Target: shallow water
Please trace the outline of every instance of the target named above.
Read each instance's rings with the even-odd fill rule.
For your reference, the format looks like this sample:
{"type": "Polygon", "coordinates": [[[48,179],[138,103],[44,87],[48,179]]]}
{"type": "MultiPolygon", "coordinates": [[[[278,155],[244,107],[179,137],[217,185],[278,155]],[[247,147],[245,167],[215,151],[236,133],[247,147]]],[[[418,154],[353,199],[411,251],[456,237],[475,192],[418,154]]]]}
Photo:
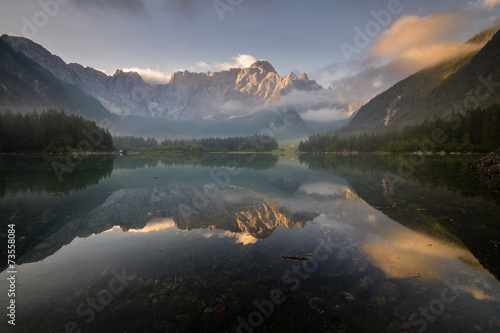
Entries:
{"type": "MultiPolygon", "coordinates": [[[[302,156],[293,160],[282,160],[270,155],[215,155],[160,160],[143,157],[97,157],[84,161],[58,179],[49,160],[43,158],[0,156],[0,218],[3,235],[7,233],[7,224],[16,224],[16,327],[7,324],[8,317],[2,315],[1,330],[11,332],[215,332],[495,332],[500,330],[499,248],[500,244],[500,196],[469,174],[468,165],[476,156],[425,156],[413,170],[401,166],[412,156],[302,156]]],[[[2,266],[0,289],[5,296],[9,287],[7,266],[2,266]]],[[[5,236],[1,241],[2,258],[7,258],[7,242],[5,236]]],[[[0,305],[5,310],[9,300],[2,295],[0,305]]]]}

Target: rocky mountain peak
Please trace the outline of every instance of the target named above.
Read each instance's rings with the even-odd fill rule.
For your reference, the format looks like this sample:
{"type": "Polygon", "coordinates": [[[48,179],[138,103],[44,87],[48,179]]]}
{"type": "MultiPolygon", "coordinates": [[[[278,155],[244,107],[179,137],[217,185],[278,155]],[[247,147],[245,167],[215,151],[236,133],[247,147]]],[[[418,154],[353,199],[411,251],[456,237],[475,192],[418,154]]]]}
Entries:
{"type": "Polygon", "coordinates": [[[274,73],[277,74],[276,70],[274,68],[268,61],[262,60],[258,60],[251,65],[250,68],[259,68],[266,72],[270,73],[274,73]]]}
{"type": "Polygon", "coordinates": [[[92,97],[109,111],[122,116],[137,116],[161,118],[171,120],[194,121],[212,119],[220,120],[243,116],[260,108],[268,108],[267,104],[278,99],[294,90],[312,91],[322,88],[304,74],[299,78],[293,72],[286,76],[279,76],[274,68],[268,61],[258,60],[246,68],[232,68],[218,72],[194,73],[187,71],[180,71],[172,74],[169,83],[151,86],[145,82],[137,72],[128,72],[118,69],[111,75],[77,64],[66,64],[63,60],[29,39],[4,35],[0,39],[16,52],[22,53],[63,82],[74,86],[92,97]]]}
{"type": "Polygon", "coordinates": [[[306,73],[302,73],[299,78],[299,80],[305,81],[309,81],[309,79],[306,73]]]}

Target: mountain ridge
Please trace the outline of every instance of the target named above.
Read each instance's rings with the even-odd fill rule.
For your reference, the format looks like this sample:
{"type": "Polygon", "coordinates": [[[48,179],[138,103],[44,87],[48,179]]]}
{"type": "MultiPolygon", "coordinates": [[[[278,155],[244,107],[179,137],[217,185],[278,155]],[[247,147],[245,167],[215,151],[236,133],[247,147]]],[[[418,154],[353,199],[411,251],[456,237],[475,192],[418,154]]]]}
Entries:
{"type": "MultiPolygon", "coordinates": [[[[486,44],[478,50],[442,63],[426,68],[400,81],[390,88],[375,97],[357,111],[348,124],[348,128],[355,128],[359,127],[374,128],[393,126],[400,126],[417,124],[435,116],[444,116],[449,110],[465,112],[468,107],[466,102],[472,99],[472,95],[479,85],[490,78],[494,80],[500,79],[500,25],[496,27],[483,31],[470,39],[465,43],[486,44]]],[[[497,89],[485,99],[478,99],[478,105],[469,105],[484,107],[496,102],[500,102],[500,91],[497,89]]]]}
{"type": "Polygon", "coordinates": [[[75,86],[67,84],[55,76],[50,72],[28,57],[5,43],[2,36],[0,40],[0,104],[5,108],[12,108],[18,110],[27,112],[36,109],[42,110],[52,108],[58,110],[64,109],[66,112],[82,116],[86,118],[98,121],[105,119],[116,119],[113,115],[96,100],[79,89],[75,86]]]}
{"type": "Polygon", "coordinates": [[[304,73],[299,76],[291,73],[286,76],[280,76],[268,61],[258,60],[246,68],[234,68],[218,72],[194,73],[187,71],[177,72],[172,75],[168,84],[149,85],[137,72],[127,72],[117,69],[113,75],[108,75],[92,68],[73,63],[67,64],[60,58],[39,45],[26,38],[3,35],[0,39],[17,51],[37,63],[43,68],[65,83],[75,86],[96,99],[110,112],[122,116],[138,116],[187,121],[203,119],[226,118],[248,114],[252,108],[256,110],[295,90],[311,91],[324,89],[304,73]]]}

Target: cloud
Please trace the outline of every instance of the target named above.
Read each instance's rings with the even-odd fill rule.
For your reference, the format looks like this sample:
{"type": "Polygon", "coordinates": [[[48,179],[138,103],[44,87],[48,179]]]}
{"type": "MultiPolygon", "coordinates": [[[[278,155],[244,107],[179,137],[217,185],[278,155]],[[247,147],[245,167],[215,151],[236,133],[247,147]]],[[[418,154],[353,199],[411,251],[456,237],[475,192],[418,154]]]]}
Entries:
{"type": "Polygon", "coordinates": [[[483,45],[477,45],[464,43],[458,44],[453,42],[465,33],[470,33],[470,27],[464,18],[463,13],[455,12],[445,12],[424,17],[412,16],[404,16],[399,19],[376,39],[365,58],[348,64],[336,64],[329,66],[326,70],[331,79],[330,86],[338,95],[340,100],[354,101],[363,104],[401,80],[425,68],[456,57],[478,50],[483,45]]]}
{"type": "Polygon", "coordinates": [[[340,195],[344,196],[348,193],[352,193],[350,189],[346,185],[327,182],[316,182],[312,183],[304,183],[300,186],[299,191],[304,191],[307,195],[316,194],[323,196],[329,196],[340,195]]]}
{"type": "Polygon", "coordinates": [[[214,237],[223,238],[228,238],[233,239],[235,243],[240,243],[244,245],[253,244],[255,244],[258,240],[258,239],[251,235],[246,233],[238,233],[227,231],[225,231],[215,230],[204,234],[203,237],[208,238],[214,237]]]}
{"type": "Polygon", "coordinates": [[[254,244],[259,240],[253,236],[249,234],[243,233],[235,233],[228,231],[227,231],[220,235],[221,239],[222,237],[233,238],[235,241],[235,243],[240,243],[244,245],[253,244],[254,244]]]}
{"type": "Polygon", "coordinates": [[[152,218],[143,229],[129,229],[128,232],[139,233],[146,233],[154,231],[158,231],[176,227],[175,222],[172,218],[152,218]]]}
{"type": "Polygon", "coordinates": [[[144,81],[151,85],[164,84],[168,83],[170,80],[170,76],[169,76],[164,73],[150,69],[132,68],[124,68],[123,71],[126,72],[136,72],[141,76],[144,81]]]}
{"type": "Polygon", "coordinates": [[[310,109],[304,113],[301,114],[302,119],[306,121],[319,122],[329,122],[338,120],[342,120],[350,117],[351,115],[343,109],[339,109],[333,108],[334,109],[327,108],[316,110],[310,109]]]}
{"type": "Polygon", "coordinates": [[[327,122],[346,119],[352,115],[352,110],[349,109],[349,104],[344,104],[335,91],[331,89],[323,89],[311,91],[294,90],[274,101],[264,106],[259,103],[255,104],[248,102],[244,102],[232,100],[226,102],[220,106],[220,110],[226,113],[230,113],[233,118],[261,111],[280,111],[293,110],[299,113],[304,120],[309,120],[313,122],[327,122]]]}
{"type": "Polygon", "coordinates": [[[308,108],[314,105],[322,105],[325,107],[333,103],[339,102],[336,99],[336,95],[332,94],[331,90],[318,90],[312,91],[294,90],[289,93],[271,104],[273,106],[281,107],[288,106],[294,106],[299,108],[303,107],[308,108]]]}
{"type": "Polygon", "coordinates": [[[399,19],[376,40],[370,51],[371,60],[378,59],[393,59],[400,62],[403,62],[412,68],[417,70],[479,49],[480,45],[466,44],[459,44],[451,43],[450,40],[453,40],[461,29],[460,22],[458,15],[453,13],[443,13],[420,18],[416,16],[406,16],[399,19]]]}
{"type": "Polygon", "coordinates": [[[211,68],[211,66],[205,62],[201,61],[200,61],[196,63],[196,66],[203,68],[211,68]]]}
{"type": "Polygon", "coordinates": [[[476,4],[478,7],[490,10],[497,6],[499,3],[500,5],[500,0],[479,0],[476,4]]]}
{"type": "Polygon", "coordinates": [[[227,70],[231,68],[246,68],[253,64],[257,60],[254,56],[246,54],[238,54],[237,56],[230,58],[234,60],[232,61],[234,62],[229,62],[217,63],[216,62],[214,66],[223,70],[227,70]]]}
{"type": "Polygon", "coordinates": [[[108,73],[107,72],[105,69],[98,68],[94,68],[94,69],[103,73],[109,76],[111,75],[108,73]]]}

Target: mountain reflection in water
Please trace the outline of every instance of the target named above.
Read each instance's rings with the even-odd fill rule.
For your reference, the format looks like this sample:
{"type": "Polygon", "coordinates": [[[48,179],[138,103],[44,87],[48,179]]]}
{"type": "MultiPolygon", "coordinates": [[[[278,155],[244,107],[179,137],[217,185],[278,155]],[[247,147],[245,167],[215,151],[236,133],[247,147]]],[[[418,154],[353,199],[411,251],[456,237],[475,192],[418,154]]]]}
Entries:
{"type": "MultiPolygon", "coordinates": [[[[258,327],[264,331],[288,331],[292,328],[301,331],[418,331],[426,323],[427,332],[495,331],[500,325],[500,284],[493,274],[495,263],[485,269],[483,253],[492,243],[468,243],[471,236],[458,232],[471,227],[466,223],[485,224],[488,228],[475,230],[474,237],[498,241],[498,232],[485,220],[500,211],[494,193],[472,188],[474,199],[463,197],[460,191],[441,190],[438,185],[429,186],[423,178],[411,178],[388,184],[391,166],[370,162],[336,159],[336,168],[312,170],[298,163],[278,164],[268,169],[244,168],[227,183],[216,183],[210,174],[227,171],[224,166],[212,167],[153,164],[132,169],[133,162],[117,157],[117,163],[129,167],[114,169],[109,177],[83,192],[69,194],[67,198],[53,198],[52,209],[45,212],[49,222],[35,229],[25,228],[19,223],[19,235],[27,238],[26,244],[35,244],[20,256],[18,269],[20,280],[18,304],[19,331],[28,331],[43,327],[50,331],[63,331],[66,323],[73,320],[84,331],[134,332],[185,331],[237,331],[238,317],[245,318],[256,310],[255,301],[263,302],[278,288],[287,299],[258,327]],[[114,273],[123,270],[131,277],[129,285],[89,322],[76,311],[79,305],[105,288],[114,273]],[[456,296],[434,320],[423,322],[418,310],[436,303],[450,283],[456,296]],[[476,214],[476,221],[463,221],[465,214],[452,212],[460,202],[467,202],[477,208],[488,207],[490,211],[476,214]],[[332,244],[332,251],[324,258],[312,256],[310,261],[285,260],[282,256],[303,258],[313,253],[325,240],[332,244]],[[419,197],[439,198],[453,204],[437,209],[434,202],[415,199],[410,193],[417,193],[419,197]],[[57,206],[67,210],[68,202],[82,213],[72,218],[57,212],[57,206]],[[293,272],[299,287],[285,278],[285,272],[293,272]],[[430,218],[420,225],[415,222],[415,216],[430,218]],[[29,230],[46,230],[40,239],[29,230]],[[47,228],[53,220],[59,228],[47,228]],[[444,223],[454,218],[454,227],[444,223]]],[[[23,212],[16,196],[6,196],[2,207],[22,221],[23,212]]],[[[4,270],[0,288],[6,288],[4,270]]],[[[307,165],[324,163],[309,160],[307,165]]]]}

